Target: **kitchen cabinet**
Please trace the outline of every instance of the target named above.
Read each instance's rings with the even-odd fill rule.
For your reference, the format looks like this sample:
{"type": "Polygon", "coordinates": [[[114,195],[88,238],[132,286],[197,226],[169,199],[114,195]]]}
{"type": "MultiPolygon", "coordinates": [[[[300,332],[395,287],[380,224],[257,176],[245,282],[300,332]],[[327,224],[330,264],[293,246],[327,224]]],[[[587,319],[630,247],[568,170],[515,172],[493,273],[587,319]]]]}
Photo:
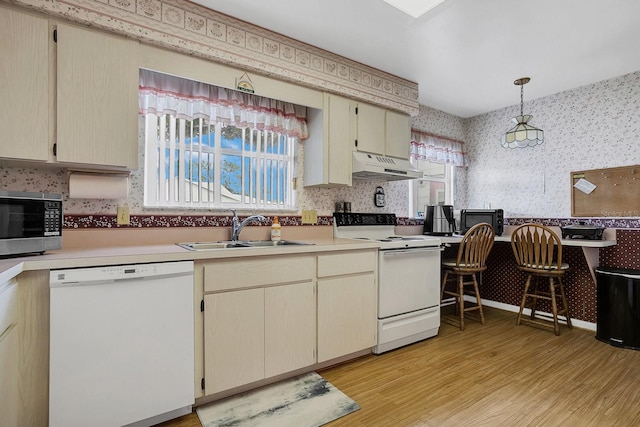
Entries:
{"type": "Polygon", "coordinates": [[[49,94],[50,90],[49,75],[49,38],[48,21],[42,18],[3,7],[0,7],[0,49],[2,56],[0,87],[0,129],[2,133],[3,141],[0,145],[0,157],[8,159],[46,161],[49,157],[49,94]]]}
{"type": "Polygon", "coordinates": [[[392,157],[405,159],[409,159],[410,153],[410,116],[367,104],[359,103],[357,110],[357,138],[356,149],[360,151],[392,157]]]}
{"type": "Polygon", "coordinates": [[[385,109],[364,103],[359,103],[357,107],[357,135],[356,150],[376,154],[385,155],[385,109]]]}
{"type": "Polygon", "coordinates": [[[319,363],[372,347],[376,345],[377,297],[377,250],[342,253],[322,254],[318,256],[318,300],[317,304],[318,320],[318,345],[317,362],[319,363]]]}
{"type": "Polygon", "coordinates": [[[101,168],[136,169],[138,164],[138,42],[114,35],[64,24],[57,23],[56,59],[57,69],[57,99],[56,158],[58,162],[101,168]]]}
{"type": "Polygon", "coordinates": [[[335,186],[352,186],[352,152],[354,148],[355,130],[355,114],[356,102],[340,96],[324,93],[323,98],[323,110],[308,108],[308,115],[309,139],[304,142],[304,186],[330,187],[335,186]]]}
{"type": "Polygon", "coordinates": [[[393,111],[387,110],[385,113],[385,153],[387,156],[405,159],[410,159],[410,151],[411,131],[410,116],[393,111]]]}
{"type": "Polygon", "coordinates": [[[0,284],[0,397],[0,425],[8,427],[18,426],[18,398],[19,394],[18,383],[18,373],[19,369],[18,358],[17,308],[17,284],[14,282],[0,284]]]}
{"type": "Polygon", "coordinates": [[[298,256],[260,257],[211,261],[204,264],[204,362],[205,396],[312,365],[315,361],[316,329],[315,274],[315,257],[311,255],[298,256]]]}

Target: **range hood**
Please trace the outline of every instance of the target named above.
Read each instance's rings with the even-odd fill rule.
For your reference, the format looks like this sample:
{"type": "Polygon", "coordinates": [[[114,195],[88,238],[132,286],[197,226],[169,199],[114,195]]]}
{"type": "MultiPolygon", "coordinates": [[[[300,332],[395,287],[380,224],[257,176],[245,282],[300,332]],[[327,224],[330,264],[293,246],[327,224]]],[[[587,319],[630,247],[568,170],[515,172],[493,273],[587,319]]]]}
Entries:
{"type": "Polygon", "coordinates": [[[411,163],[407,160],[360,152],[353,152],[352,178],[357,179],[373,179],[389,181],[423,178],[423,173],[415,169],[411,163]]]}

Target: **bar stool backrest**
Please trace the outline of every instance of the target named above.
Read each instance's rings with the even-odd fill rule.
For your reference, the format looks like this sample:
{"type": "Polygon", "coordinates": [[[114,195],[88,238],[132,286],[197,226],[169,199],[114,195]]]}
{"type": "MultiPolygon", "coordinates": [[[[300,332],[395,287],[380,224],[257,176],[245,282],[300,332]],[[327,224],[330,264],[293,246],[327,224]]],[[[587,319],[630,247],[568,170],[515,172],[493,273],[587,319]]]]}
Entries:
{"type": "Polygon", "coordinates": [[[555,273],[562,274],[562,244],[560,239],[554,231],[543,225],[539,224],[529,223],[517,227],[513,232],[511,236],[511,243],[518,268],[524,271],[535,272],[544,271],[551,274],[555,273]]]}

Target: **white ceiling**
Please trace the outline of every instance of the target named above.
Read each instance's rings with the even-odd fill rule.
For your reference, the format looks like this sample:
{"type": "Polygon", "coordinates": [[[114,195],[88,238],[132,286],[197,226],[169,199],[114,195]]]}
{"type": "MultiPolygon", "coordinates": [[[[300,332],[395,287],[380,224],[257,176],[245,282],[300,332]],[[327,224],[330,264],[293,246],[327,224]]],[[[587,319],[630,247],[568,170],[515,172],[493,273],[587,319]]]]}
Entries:
{"type": "Polygon", "coordinates": [[[531,77],[531,82],[524,87],[524,97],[526,101],[640,70],[640,0],[448,0],[416,20],[380,0],[192,0],[196,3],[267,29],[418,83],[421,104],[461,117],[469,117],[520,103],[520,89],[512,83],[519,77],[531,77]]]}

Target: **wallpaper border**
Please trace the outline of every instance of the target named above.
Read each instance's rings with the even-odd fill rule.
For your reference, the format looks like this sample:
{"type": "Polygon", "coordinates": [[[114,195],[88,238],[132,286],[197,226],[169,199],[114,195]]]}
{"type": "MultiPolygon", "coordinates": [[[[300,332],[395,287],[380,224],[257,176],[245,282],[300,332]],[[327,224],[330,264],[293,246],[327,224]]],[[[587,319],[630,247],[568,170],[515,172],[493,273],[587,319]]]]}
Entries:
{"type": "Polygon", "coordinates": [[[404,112],[412,116],[419,115],[418,84],[313,46],[262,28],[184,0],[66,0],[52,1],[30,0],[14,0],[10,3],[22,5],[45,13],[131,37],[147,43],[211,60],[263,75],[272,76],[316,89],[346,95],[404,112]]]}
{"type": "MultiPolygon", "coordinates": [[[[63,229],[74,229],[129,228],[133,229],[146,228],[193,227],[226,227],[231,226],[231,216],[211,215],[131,215],[129,225],[117,225],[117,215],[83,214],[65,214],[63,220],[63,229]]],[[[515,226],[531,222],[541,223],[548,226],[564,226],[583,222],[588,225],[610,228],[625,229],[640,229],[640,218],[623,219],[619,218],[613,219],[595,218],[509,218],[505,220],[505,225],[515,226]]],[[[283,216],[277,215],[282,226],[333,226],[333,216],[318,216],[317,224],[302,224],[302,216],[283,216]]],[[[397,217],[397,226],[410,226],[423,225],[423,219],[397,217]]],[[[271,221],[263,224],[254,224],[258,226],[271,226],[271,221]]],[[[241,220],[247,216],[240,216],[241,220]]]]}

